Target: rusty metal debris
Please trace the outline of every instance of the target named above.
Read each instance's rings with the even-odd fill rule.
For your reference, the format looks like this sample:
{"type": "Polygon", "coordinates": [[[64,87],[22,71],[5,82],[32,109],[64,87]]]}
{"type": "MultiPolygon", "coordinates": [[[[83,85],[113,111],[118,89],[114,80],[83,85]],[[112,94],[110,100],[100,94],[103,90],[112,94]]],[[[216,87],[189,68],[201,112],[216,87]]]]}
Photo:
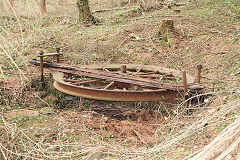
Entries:
{"type": "Polygon", "coordinates": [[[100,100],[115,101],[158,101],[184,97],[188,89],[203,88],[200,84],[200,73],[198,65],[197,79],[197,83],[194,83],[194,78],[185,72],[183,72],[167,68],[143,65],[123,64],[109,65],[87,66],[76,67],[60,64],[59,65],[60,60],[59,56],[61,55],[59,47],[57,49],[57,53],[53,53],[43,54],[43,52],[39,55],[40,61],[34,59],[29,62],[39,66],[40,66],[42,80],[44,73],[43,68],[47,68],[53,72],[54,84],[55,89],[70,95],[100,100]],[[57,56],[57,63],[47,62],[49,61],[43,61],[44,56],[57,56]]]}
{"type": "Polygon", "coordinates": [[[60,63],[60,57],[62,54],[60,52],[60,48],[58,47],[56,47],[56,52],[58,53],[52,53],[44,54],[44,52],[42,51],[39,52],[39,56],[38,54],[37,57],[40,57],[40,67],[41,77],[41,81],[44,81],[44,77],[43,64],[43,58],[46,57],[51,56],[55,56],[57,60],[57,63],[60,63]]]}
{"type": "Polygon", "coordinates": [[[200,64],[198,64],[197,67],[197,77],[196,82],[200,84],[201,74],[202,65],[200,64]]]}
{"type": "Polygon", "coordinates": [[[186,71],[183,71],[182,73],[183,75],[182,80],[183,82],[184,94],[186,94],[188,86],[187,85],[187,80],[186,71]]]}

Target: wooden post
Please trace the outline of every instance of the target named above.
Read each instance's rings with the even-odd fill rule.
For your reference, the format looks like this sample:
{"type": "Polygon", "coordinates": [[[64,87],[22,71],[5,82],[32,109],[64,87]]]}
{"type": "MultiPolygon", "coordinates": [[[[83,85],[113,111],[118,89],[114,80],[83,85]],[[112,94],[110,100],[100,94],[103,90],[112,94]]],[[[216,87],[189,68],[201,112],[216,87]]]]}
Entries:
{"type": "Polygon", "coordinates": [[[104,89],[105,90],[111,87],[114,83],[114,81],[111,82],[111,83],[107,85],[104,89]]]}

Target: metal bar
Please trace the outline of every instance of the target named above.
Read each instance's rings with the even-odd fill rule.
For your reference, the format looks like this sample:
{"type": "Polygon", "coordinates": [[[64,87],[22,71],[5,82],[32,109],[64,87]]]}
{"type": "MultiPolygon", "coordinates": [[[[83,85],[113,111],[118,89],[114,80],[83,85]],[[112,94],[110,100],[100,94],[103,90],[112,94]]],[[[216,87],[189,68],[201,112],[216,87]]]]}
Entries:
{"type": "Polygon", "coordinates": [[[201,72],[202,66],[203,65],[199,64],[197,66],[197,76],[196,83],[199,83],[200,85],[201,77],[201,72]]]}
{"type": "Polygon", "coordinates": [[[60,47],[56,47],[56,53],[57,51],[58,55],[56,55],[57,59],[57,63],[60,63],[60,47]]]}
{"type": "Polygon", "coordinates": [[[48,53],[46,54],[40,54],[36,56],[39,57],[44,57],[51,56],[55,56],[59,55],[60,57],[61,53],[48,53]]]}
{"type": "MultiPolygon", "coordinates": [[[[44,77],[43,64],[43,57],[40,57],[40,65],[41,79],[42,83],[44,81],[44,77]]],[[[42,51],[41,50],[39,54],[42,55],[43,55],[44,52],[42,51]]]]}
{"type": "Polygon", "coordinates": [[[137,75],[138,75],[141,70],[142,69],[138,69],[136,73],[134,74],[137,75]]]}
{"type": "Polygon", "coordinates": [[[183,91],[183,90],[182,86],[172,85],[165,85],[167,84],[151,81],[151,82],[140,80],[139,80],[132,78],[120,76],[120,78],[118,75],[114,76],[105,75],[101,74],[85,72],[71,70],[59,69],[52,69],[52,70],[61,72],[71,74],[75,74],[89,77],[94,78],[102,79],[104,80],[115,81],[123,83],[132,84],[136,85],[141,86],[158,89],[166,89],[170,90],[183,91]]]}
{"type": "Polygon", "coordinates": [[[156,74],[158,72],[155,71],[153,72],[140,73],[137,75],[143,75],[156,74]]]}
{"type": "MultiPolygon", "coordinates": [[[[159,89],[165,89],[177,91],[183,91],[183,89],[182,85],[173,84],[169,84],[157,82],[149,79],[139,78],[134,77],[126,75],[119,75],[112,73],[108,73],[104,71],[98,70],[89,69],[83,68],[75,68],[71,66],[61,65],[53,63],[45,62],[43,63],[44,67],[46,67],[54,71],[66,73],[71,74],[75,74],[89,77],[94,78],[106,80],[110,81],[114,81],[123,83],[132,84],[145,87],[159,89]]],[[[36,65],[39,65],[39,61],[35,60],[30,61],[36,65]]]]}
{"type": "Polygon", "coordinates": [[[126,73],[126,65],[121,65],[121,73],[126,73]]]}
{"type": "Polygon", "coordinates": [[[139,75],[139,77],[146,78],[152,78],[156,79],[157,78],[161,78],[169,80],[176,80],[176,78],[174,77],[170,77],[163,75],[139,75]]]}
{"type": "Polygon", "coordinates": [[[74,96],[83,97],[87,98],[100,100],[115,101],[155,101],[168,100],[182,97],[182,94],[178,92],[174,91],[157,90],[155,91],[143,91],[137,92],[117,90],[110,90],[96,89],[84,87],[79,87],[71,85],[72,86],[66,85],[55,79],[56,80],[54,83],[54,87],[60,91],[65,92],[63,93],[69,94],[74,96]]]}
{"type": "Polygon", "coordinates": [[[67,82],[80,82],[80,80],[76,80],[63,78],[64,81],[67,82]]]}
{"type": "Polygon", "coordinates": [[[104,89],[105,90],[111,87],[114,83],[114,81],[111,82],[111,83],[107,85],[104,89]]]}
{"type": "Polygon", "coordinates": [[[183,79],[182,77],[183,82],[184,94],[187,92],[187,84],[186,71],[183,71],[182,73],[183,79]]]}
{"type": "Polygon", "coordinates": [[[102,80],[100,79],[97,80],[93,80],[87,81],[81,81],[73,83],[71,84],[74,85],[78,85],[92,83],[97,82],[102,80]]]}

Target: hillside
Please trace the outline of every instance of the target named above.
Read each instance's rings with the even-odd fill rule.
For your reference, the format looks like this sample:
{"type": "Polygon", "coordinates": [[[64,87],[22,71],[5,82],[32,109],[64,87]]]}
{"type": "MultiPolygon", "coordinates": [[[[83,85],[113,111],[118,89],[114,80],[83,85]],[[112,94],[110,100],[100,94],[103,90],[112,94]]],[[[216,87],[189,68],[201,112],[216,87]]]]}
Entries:
{"type": "MultiPolygon", "coordinates": [[[[169,1],[147,0],[141,3],[133,1],[118,0],[89,0],[91,12],[98,22],[94,25],[83,25],[79,24],[77,7],[74,1],[68,1],[63,4],[58,4],[56,0],[47,1],[47,14],[39,17],[39,9],[34,1],[23,1],[19,0],[14,3],[13,10],[9,9],[7,4],[0,8],[0,115],[0,159],[107,159],[111,160],[122,159],[188,159],[192,158],[199,159],[240,159],[239,146],[240,128],[239,124],[240,100],[240,7],[239,1],[229,0],[179,0],[169,1]],[[45,87],[40,81],[40,73],[38,68],[29,63],[41,50],[45,53],[55,52],[55,47],[61,47],[61,64],[76,66],[91,65],[129,64],[160,66],[186,72],[196,78],[196,67],[199,63],[203,65],[201,82],[208,87],[204,105],[189,105],[187,101],[180,99],[171,101],[149,102],[107,102],[71,96],[56,90],[52,85],[53,81],[50,71],[46,69],[45,76],[45,87]],[[161,35],[163,20],[172,20],[174,24],[174,29],[161,35]]],[[[46,60],[55,60],[50,57],[46,60]]]]}

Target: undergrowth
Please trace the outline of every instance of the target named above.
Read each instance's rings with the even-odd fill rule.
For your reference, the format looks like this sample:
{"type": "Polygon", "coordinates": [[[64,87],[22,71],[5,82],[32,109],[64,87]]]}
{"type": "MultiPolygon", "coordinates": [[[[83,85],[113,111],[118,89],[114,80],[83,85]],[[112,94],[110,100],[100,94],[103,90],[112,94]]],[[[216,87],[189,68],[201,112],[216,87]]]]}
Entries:
{"type": "MultiPolygon", "coordinates": [[[[75,10],[73,5],[59,6],[60,10],[48,3],[49,13],[44,17],[38,17],[36,6],[32,5],[32,10],[22,11],[20,1],[15,4],[15,13],[3,12],[0,18],[0,104],[1,111],[0,130],[0,151],[2,159],[20,159],[24,158],[43,159],[92,159],[96,158],[109,159],[182,159],[188,157],[205,146],[227,127],[236,120],[239,114],[239,75],[240,71],[239,56],[239,2],[232,0],[204,0],[200,1],[194,1],[181,8],[180,14],[163,6],[141,13],[137,3],[125,4],[127,9],[115,10],[104,12],[94,12],[95,16],[101,20],[100,25],[80,28],[75,10]],[[51,76],[46,76],[46,83],[44,87],[39,81],[39,69],[29,65],[28,61],[35,57],[39,51],[50,52],[55,51],[55,47],[61,47],[64,57],[63,62],[72,65],[130,63],[158,65],[180,70],[185,70],[192,75],[196,74],[196,64],[200,63],[204,65],[202,82],[212,89],[213,97],[205,107],[197,107],[189,106],[186,102],[179,101],[173,104],[167,102],[145,103],[117,103],[96,101],[73,97],[59,92],[53,88],[51,76]],[[162,42],[156,34],[161,20],[167,18],[174,19],[175,30],[167,35],[162,42]],[[40,113],[36,116],[23,116],[6,119],[5,114],[24,109],[36,110],[40,113]],[[54,107],[54,112],[44,113],[41,109],[46,110],[54,107]]],[[[91,7],[95,10],[106,8],[96,0],[97,5],[93,3],[91,7]]],[[[117,3],[113,5],[106,1],[106,6],[115,7],[117,3]]],[[[30,5],[23,4],[29,8],[30,5]]]]}

